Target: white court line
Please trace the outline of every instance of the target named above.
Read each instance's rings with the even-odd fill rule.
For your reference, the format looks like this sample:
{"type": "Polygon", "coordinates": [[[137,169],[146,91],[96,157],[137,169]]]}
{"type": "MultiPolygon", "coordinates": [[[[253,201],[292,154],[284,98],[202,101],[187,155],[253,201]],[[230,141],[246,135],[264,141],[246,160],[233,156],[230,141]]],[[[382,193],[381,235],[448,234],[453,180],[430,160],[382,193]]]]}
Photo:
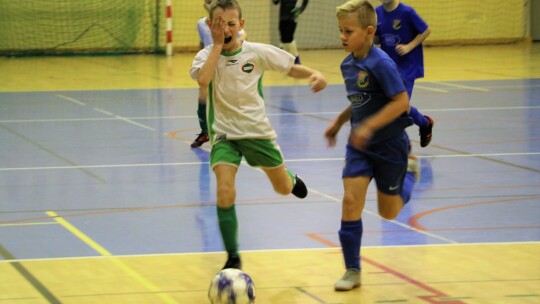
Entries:
{"type": "Polygon", "coordinates": [[[115,115],[114,114],[105,110],[104,110],[100,108],[94,107],[93,109],[98,112],[111,116],[115,115]]]}
{"type": "Polygon", "coordinates": [[[420,85],[415,85],[415,88],[419,88],[425,90],[436,92],[445,93],[449,93],[449,91],[447,90],[434,88],[422,86],[420,85]]]}
{"type": "MultiPolygon", "coordinates": [[[[0,260],[0,263],[36,262],[45,261],[79,260],[94,259],[128,258],[153,257],[181,256],[202,255],[222,255],[224,251],[217,251],[213,252],[195,252],[173,253],[162,253],[123,255],[101,256],[103,255],[89,256],[61,257],[43,258],[16,259],[8,260],[0,260]]],[[[540,242],[536,241],[529,241],[527,242],[503,242],[473,243],[440,244],[399,245],[378,245],[376,246],[362,245],[362,248],[389,248],[420,247],[424,248],[433,247],[453,247],[457,246],[461,247],[466,246],[498,246],[527,245],[529,244],[540,245],[540,242]]],[[[247,250],[242,250],[242,252],[250,252],[254,253],[261,252],[292,252],[317,251],[340,250],[340,248],[327,247],[323,248],[316,247],[318,248],[301,248],[269,249],[247,250]]]]}
{"type": "Polygon", "coordinates": [[[156,131],[155,129],[140,123],[134,121],[128,118],[116,115],[115,116],[115,117],[128,123],[144,128],[152,131],[156,131]]]}
{"type": "MultiPolygon", "coordinates": [[[[151,117],[123,117],[119,116],[108,118],[87,118],[65,119],[46,119],[24,120],[0,120],[0,123],[30,123],[53,122],[55,123],[60,122],[70,122],[101,121],[128,120],[144,120],[167,119],[196,118],[195,114],[185,116],[173,116],[151,117]]],[[[490,111],[503,110],[517,110],[538,109],[540,106],[525,106],[521,107],[497,107],[475,108],[457,108],[435,109],[423,109],[423,111],[435,112],[456,111],[479,111],[486,110],[490,111]]],[[[267,116],[297,116],[312,115],[310,116],[319,115],[335,115],[341,113],[336,111],[337,112],[311,112],[289,113],[267,113],[267,116]]]]}
{"type": "MultiPolygon", "coordinates": [[[[413,227],[403,223],[393,220],[387,220],[382,217],[377,213],[370,210],[364,207],[363,212],[364,212],[380,219],[397,225],[415,232],[421,234],[452,244],[457,244],[458,242],[449,239],[429,232],[417,229],[413,227]]],[[[330,200],[341,203],[341,199],[336,198],[308,187],[309,192],[315,193],[330,200]]]]}
{"type": "Polygon", "coordinates": [[[76,99],[60,94],[54,94],[57,96],[64,99],[79,105],[83,106],[87,105],[85,103],[76,99]]]}
{"type": "Polygon", "coordinates": [[[490,90],[486,88],[482,88],[469,86],[456,84],[443,82],[438,82],[434,81],[436,82],[429,82],[431,83],[448,86],[458,88],[473,90],[484,92],[486,92],[490,91],[490,90]]]}
{"type": "MultiPolygon", "coordinates": [[[[182,166],[208,164],[210,162],[180,162],[178,163],[159,163],[137,164],[128,164],[106,165],[93,165],[71,166],[61,166],[39,167],[24,167],[0,168],[0,171],[19,171],[42,170],[52,170],[75,169],[111,168],[121,168],[150,167],[173,166],[182,166]]],[[[496,153],[474,154],[460,154],[438,155],[417,156],[417,158],[448,158],[471,157],[507,156],[517,156],[540,155],[540,152],[526,152],[524,153],[496,153]]],[[[286,162],[310,162],[333,161],[344,161],[343,156],[338,158],[320,158],[298,159],[287,159],[286,162]]]]}

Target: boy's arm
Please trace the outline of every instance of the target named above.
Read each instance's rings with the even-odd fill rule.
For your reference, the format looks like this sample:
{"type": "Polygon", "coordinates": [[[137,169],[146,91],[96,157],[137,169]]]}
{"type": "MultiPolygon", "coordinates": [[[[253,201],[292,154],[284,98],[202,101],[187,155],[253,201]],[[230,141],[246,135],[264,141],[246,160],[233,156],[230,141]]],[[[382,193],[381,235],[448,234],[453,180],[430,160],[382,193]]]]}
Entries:
{"type": "Polygon", "coordinates": [[[325,88],[327,84],[325,77],[319,72],[306,66],[294,64],[287,75],[287,76],[298,79],[302,79],[307,78],[313,92],[318,92],[325,88]]]}
{"type": "Polygon", "coordinates": [[[330,124],[326,129],[324,133],[324,135],[327,140],[328,146],[331,147],[335,146],[336,142],[336,137],[339,132],[341,128],[346,122],[350,121],[351,115],[351,105],[349,105],[346,109],[341,112],[330,124]]]}
{"type": "Polygon", "coordinates": [[[373,115],[365,119],[353,129],[352,135],[350,141],[352,145],[359,149],[365,148],[375,132],[396,119],[404,113],[409,111],[409,99],[407,91],[403,91],[393,96],[391,101],[379,111],[373,115]]]}
{"type": "Polygon", "coordinates": [[[396,46],[396,50],[400,55],[404,55],[408,53],[419,45],[423,43],[424,40],[430,35],[431,31],[429,27],[424,31],[425,32],[419,34],[409,43],[405,45],[398,45],[396,46]]]}
{"type": "Polygon", "coordinates": [[[220,57],[224,42],[224,32],[223,30],[225,21],[220,17],[215,20],[209,24],[212,33],[212,37],[214,42],[213,46],[205,62],[198,72],[197,81],[200,87],[204,89],[208,87],[209,84],[212,79],[220,57]]]}

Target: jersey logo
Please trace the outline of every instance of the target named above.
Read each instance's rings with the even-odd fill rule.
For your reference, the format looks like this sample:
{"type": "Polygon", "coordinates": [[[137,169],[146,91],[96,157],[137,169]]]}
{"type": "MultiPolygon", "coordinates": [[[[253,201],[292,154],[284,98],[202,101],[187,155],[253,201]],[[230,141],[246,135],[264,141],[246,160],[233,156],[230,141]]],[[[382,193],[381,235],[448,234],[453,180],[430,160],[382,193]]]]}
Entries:
{"type": "Polygon", "coordinates": [[[399,188],[399,184],[398,186],[390,186],[389,189],[391,191],[395,190],[399,188]]]}
{"type": "Polygon", "coordinates": [[[250,73],[254,70],[254,65],[250,63],[247,63],[242,66],[242,71],[249,74],[250,73]]]}
{"type": "Polygon", "coordinates": [[[228,60],[226,66],[230,66],[238,64],[238,60],[228,60]]]}
{"type": "Polygon", "coordinates": [[[361,88],[366,88],[369,84],[369,75],[365,70],[364,72],[363,70],[359,72],[357,78],[357,85],[361,88]]]}
{"type": "Polygon", "coordinates": [[[392,26],[394,30],[399,30],[401,27],[401,21],[400,19],[396,19],[394,20],[393,21],[393,26],[392,26]]]}
{"type": "Polygon", "coordinates": [[[359,93],[361,94],[355,94],[347,96],[349,100],[351,103],[352,108],[357,108],[361,107],[370,101],[371,97],[371,95],[363,93],[359,93]]]}

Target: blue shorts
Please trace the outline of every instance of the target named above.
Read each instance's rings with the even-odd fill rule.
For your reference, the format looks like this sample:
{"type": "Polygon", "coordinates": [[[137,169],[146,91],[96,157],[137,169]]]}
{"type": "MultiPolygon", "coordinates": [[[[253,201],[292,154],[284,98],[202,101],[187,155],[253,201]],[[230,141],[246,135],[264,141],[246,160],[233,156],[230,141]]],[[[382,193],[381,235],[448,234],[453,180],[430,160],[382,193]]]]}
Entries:
{"type": "Polygon", "coordinates": [[[343,178],[360,176],[371,177],[375,179],[378,190],[383,193],[391,195],[400,194],[407,168],[409,149],[409,138],[404,130],[402,135],[385,141],[370,145],[366,150],[358,150],[348,143],[346,149],[345,165],[342,175],[343,178]]]}
{"type": "Polygon", "coordinates": [[[413,98],[412,97],[412,94],[414,86],[415,81],[414,79],[412,80],[404,80],[404,84],[408,93],[409,99],[413,98]]]}

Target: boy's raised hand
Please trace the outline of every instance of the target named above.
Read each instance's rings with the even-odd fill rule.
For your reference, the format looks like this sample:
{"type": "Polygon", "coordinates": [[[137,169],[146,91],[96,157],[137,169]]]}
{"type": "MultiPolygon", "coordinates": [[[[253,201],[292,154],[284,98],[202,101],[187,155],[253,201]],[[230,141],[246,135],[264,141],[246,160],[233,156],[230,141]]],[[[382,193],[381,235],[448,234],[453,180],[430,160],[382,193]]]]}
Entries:
{"type": "Polygon", "coordinates": [[[221,47],[224,43],[225,37],[225,21],[221,16],[217,16],[213,21],[211,21],[209,25],[211,30],[212,37],[214,45],[221,45],[221,47]]]}
{"type": "Polygon", "coordinates": [[[322,90],[327,86],[327,82],[324,76],[319,72],[314,72],[308,79],[309,84],[310,82],[311,90],[314,92],[318,92],[322,90]]]}

